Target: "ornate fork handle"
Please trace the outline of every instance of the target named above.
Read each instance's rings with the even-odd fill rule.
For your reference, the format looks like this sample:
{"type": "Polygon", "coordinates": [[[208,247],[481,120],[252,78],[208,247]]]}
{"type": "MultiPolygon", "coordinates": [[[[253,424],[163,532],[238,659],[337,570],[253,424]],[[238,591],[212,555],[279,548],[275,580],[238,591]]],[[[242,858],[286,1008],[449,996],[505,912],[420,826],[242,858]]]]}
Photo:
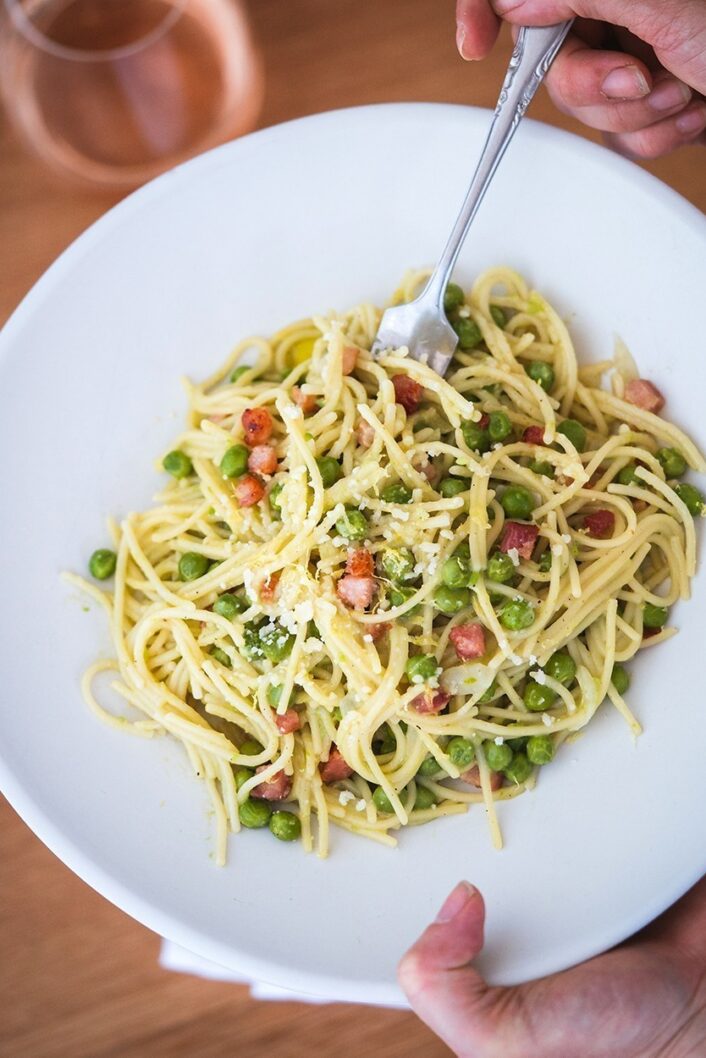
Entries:
{"type": "Polygon", "coordinates": [[[419,301],[432,302],[441,312],[444,292],[462,245],[486,191],[522,117],[569,31],[573,19],[563,23],[547,27],[524,27],[520,29],[489,132],[477,168],[450,236],[437,265],[419,301]]]}

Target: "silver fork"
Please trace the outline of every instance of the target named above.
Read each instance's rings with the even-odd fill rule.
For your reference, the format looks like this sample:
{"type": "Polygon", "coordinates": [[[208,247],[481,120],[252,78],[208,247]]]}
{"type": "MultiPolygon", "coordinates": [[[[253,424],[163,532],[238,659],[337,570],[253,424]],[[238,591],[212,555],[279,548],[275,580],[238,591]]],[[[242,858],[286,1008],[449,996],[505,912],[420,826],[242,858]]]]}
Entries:
{"type": "Polygon", "coordinates": [[[486,142],[462,206],[444,250],[422,293],[411,303],[386,309],[371,350],[376,357],[386,350],[407,346],[412,358],[426,363],[442,377],[447,370],[459,340],[446,316],[443,303],[446,287],[461,248],[473,220],[501,160],[526,110],[569,31],[573,20],[547,27],[524,27],[520,29],[486,142]]]}

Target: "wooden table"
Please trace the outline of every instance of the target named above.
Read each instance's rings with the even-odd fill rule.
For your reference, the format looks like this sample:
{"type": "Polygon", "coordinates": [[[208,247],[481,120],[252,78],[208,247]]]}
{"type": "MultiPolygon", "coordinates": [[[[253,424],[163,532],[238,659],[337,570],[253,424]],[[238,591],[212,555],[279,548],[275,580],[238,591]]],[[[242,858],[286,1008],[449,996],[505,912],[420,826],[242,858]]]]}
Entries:
{"type": "MultiPolygon", "coordinates": [[[[0,1054],[15,1058],[106,1058],[243,1055],[300,1058],[369,1054],[379,1058],[440,1058],[451,1053],[410,1014],[349,1007],[254,1002],[245,987],[211,983],[165,972],[157,967],[158,938],[122,914],[77,879],[34,838],[5,802],[0,802],[0,1054]]],[[[267,93],[260,124],[267,125],[320,110],[389,100],[437,100],[493,106],[509,50],[507,38],[486,63],[466,65],[455,55],[452,0],[251,0],[250,9],[266,63],[267,93]]],[[[36,279],[69,242],[116,201],[116,196],[80,192],[61,184],[23,151],[4,121],[0,127],[0,243],[4,259],[0,320],[4,320],[36,279]]],[[[703,154],[693,149],[649,165],[649,169],[706,212],[706,184],[703,154]]],[[[545,96],[532,107],[536,118],[585,134],[578,124],[556,113],[545,96]]]]}

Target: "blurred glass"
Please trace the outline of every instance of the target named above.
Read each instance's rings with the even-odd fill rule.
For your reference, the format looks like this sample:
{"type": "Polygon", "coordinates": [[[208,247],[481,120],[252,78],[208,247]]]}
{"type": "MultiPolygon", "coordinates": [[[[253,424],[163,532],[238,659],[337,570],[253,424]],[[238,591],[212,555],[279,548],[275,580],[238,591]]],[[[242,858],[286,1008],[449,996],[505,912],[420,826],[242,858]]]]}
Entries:
{"type": "Polygon", "coordinates": [[[134,187],[185,158],[254,128],[260,108],[263,90],[261,67],[243,7],[237,0],[0,0],[0,88],[10,117],[29,145],[54,168],[85,182],[120,188],[134,187]]]}

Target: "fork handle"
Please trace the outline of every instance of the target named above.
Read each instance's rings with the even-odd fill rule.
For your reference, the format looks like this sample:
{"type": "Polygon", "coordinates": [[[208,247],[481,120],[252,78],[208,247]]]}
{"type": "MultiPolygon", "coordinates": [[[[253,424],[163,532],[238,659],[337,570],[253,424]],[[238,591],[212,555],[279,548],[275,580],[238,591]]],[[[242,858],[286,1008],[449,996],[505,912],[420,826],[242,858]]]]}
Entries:
{"type": "Polygon", "coordinates": [[[527,108],[566,37],[574,19],[546,27],[524,27],[520,29],[487,138],[477,167],[462,206],[444,250],[419,300],[432,300],[441,312],[445,289],[468,231],[499,164],[527,108]]]}

